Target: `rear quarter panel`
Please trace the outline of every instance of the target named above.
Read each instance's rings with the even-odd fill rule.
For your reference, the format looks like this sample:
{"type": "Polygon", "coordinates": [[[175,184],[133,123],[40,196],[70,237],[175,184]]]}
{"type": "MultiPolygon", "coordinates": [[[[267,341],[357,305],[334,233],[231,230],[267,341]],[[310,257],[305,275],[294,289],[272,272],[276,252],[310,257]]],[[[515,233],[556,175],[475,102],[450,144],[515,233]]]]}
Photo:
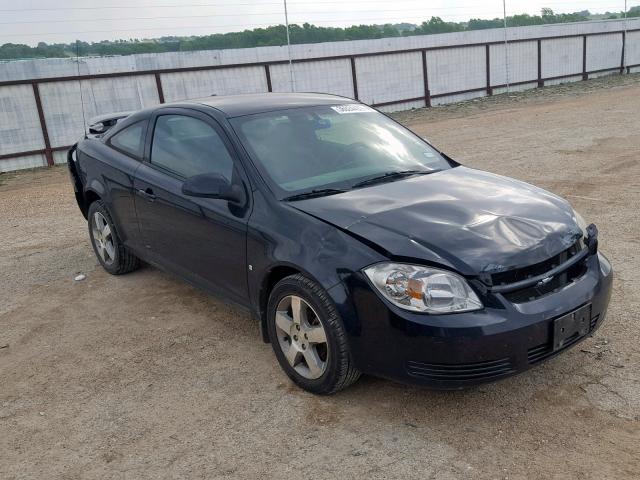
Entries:
{"type": "Polygon", "coordinates": [[[121,240],[129,246],[138,247],[140,240],[140,236],[134,202],[134,174],[140,165],[139,161],[112,149],[97,139],[86,139],[78,144],[77,153],[77,162],[78,172],[83,184],[85,198],[96,195],[103,201],[112,217],[121,240]]]}

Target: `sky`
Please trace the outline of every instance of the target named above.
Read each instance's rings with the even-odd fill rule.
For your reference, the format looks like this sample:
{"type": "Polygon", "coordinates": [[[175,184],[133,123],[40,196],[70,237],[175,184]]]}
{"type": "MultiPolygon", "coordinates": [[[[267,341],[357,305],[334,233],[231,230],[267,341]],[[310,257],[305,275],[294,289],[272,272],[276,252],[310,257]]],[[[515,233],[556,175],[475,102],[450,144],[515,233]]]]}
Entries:
{"type": "MultiPolygon", "coordinates": [[[[22,0],[0,0],[0,43],[23,43],[34,45],[40,41],[53,42],[92,41],[137,38],[150,38],[172,35],[183,36],[230,32],[284,23],[284,0],[22,0]]],[[[310,23],[320,26],[348,26],[354,24],[419,23],[437,15],[447,21],[465,21],[471,18],[493,18],[502,16],[503,0],[287,0],[290,23],[310,23]]],[[[624,0],[507,0],[507,15],[518,13],[539,14],[542,7],[548,7],[559,13],[589,10],[593,13],[618,12],[624,10],[624,0]]],[[[640,3],[629,0],[629,6],[640,3]]]]}

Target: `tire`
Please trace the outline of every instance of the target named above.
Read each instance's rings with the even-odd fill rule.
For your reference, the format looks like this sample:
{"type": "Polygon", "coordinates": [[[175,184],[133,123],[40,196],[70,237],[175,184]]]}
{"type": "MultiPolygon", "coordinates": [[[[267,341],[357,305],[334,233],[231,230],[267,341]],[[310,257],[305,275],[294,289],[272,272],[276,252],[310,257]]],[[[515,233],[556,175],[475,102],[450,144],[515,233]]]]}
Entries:
{"type": "Polygon", "coordinates": [[[131,272],[139,268],[140,262],[138,258],[128,251],[119,238],[118,234],[111,216],[101,200],[96,200],[90,206],[88,212],[88,226],[91,243],[97,258],[104,269],[111,274],[115,275],[119,275],[131,272]]]}
{"type": "Polygon", "coordinates": [[[270,340],[276,356],[282,368],[292,381],[305,390],[315,394],[331,394],[350,386],[360,377],[360,373],[354,366],[351,358],[343,325],[335,306],[326,293],[318,284],[300,274],[296,274],[285,278],[277,283],[270,294],[267,311],[267,327],[270,340]],[[297,314],[299,322],[295,320],[297,314]]]}

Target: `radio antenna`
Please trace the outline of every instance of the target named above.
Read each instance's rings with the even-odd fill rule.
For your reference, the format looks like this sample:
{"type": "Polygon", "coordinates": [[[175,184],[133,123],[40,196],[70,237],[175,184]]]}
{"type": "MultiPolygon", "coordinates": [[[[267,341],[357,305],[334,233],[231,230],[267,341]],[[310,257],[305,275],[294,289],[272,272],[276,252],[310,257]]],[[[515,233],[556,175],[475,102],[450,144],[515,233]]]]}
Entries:
{"type": "Polygon", "coordinates": [[[77,70],[78,82],[80,91],[81,109],[82,113],[83,127],[84,137],[87,138],[87,129],[85,111],[83,98],[83,94],[82,85],[80,77],[81,77],[80,66],[80,49],[79,40],[76,40],[76,58],[77,70]]]}

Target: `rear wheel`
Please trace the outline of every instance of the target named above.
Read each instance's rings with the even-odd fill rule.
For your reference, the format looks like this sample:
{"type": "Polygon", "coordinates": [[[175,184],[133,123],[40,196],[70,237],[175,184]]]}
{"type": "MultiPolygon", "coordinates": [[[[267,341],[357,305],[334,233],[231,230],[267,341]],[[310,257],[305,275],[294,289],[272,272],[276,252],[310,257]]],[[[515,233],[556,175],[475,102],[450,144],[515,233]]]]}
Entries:
{"type": "Polygon", "coordinates": [[[121,241],[118,235],[111,217],[108,211],[101,200],[97,200],[90,205],[88,213],[88,221],[90,238],[95,253],[100,263],[107,272],[116,275],[127,273],[139,268],[140,263],[138,258],[128,251],[121,241]]]}
{"type": "Polygon", "coordinates": [[[355,382],[360,375],[353,365],[348,348],[345,331],[338,313],[324,290],[314,282],[303,276],[298,274],[284,278],[274,288],[269,299],[267,318],[270,338],[276,356],[282,368],[295,383],[304,389],[316,394],[330,394],[345,388],[355,382]]]}

